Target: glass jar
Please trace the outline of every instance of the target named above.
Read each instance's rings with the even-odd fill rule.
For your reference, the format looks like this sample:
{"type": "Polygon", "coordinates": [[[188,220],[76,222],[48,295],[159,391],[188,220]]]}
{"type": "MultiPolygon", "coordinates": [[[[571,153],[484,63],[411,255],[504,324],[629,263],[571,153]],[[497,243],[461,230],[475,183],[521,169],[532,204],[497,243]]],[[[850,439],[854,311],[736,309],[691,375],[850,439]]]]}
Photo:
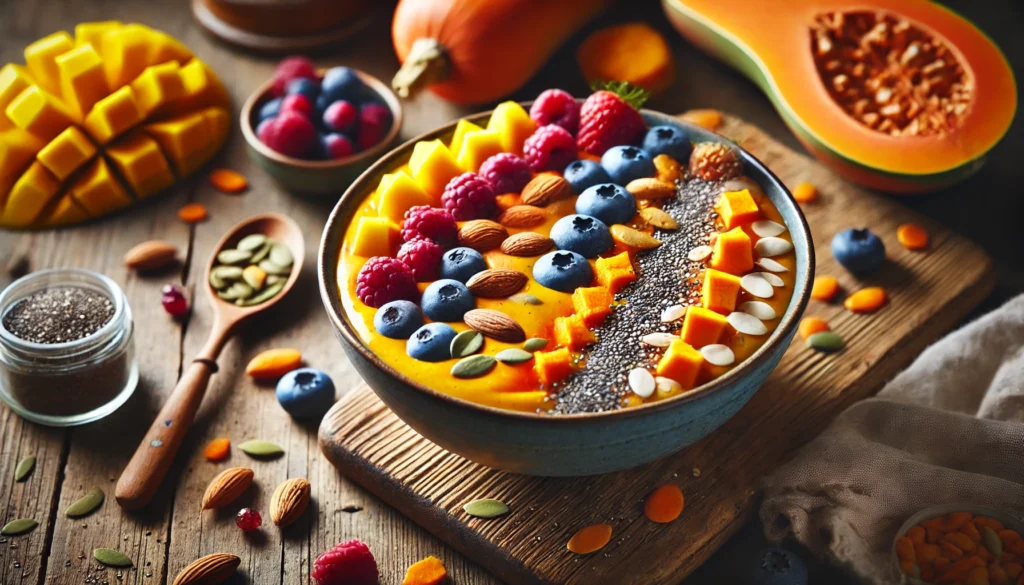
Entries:
{"type": "Polygon", "coordinates": [[[134,327],[131,310],[122,289],[110,278],[89,270],[60,268],[34,272],[14,282],[0,294],[0,397],[11,409],[24,418],[47,426],[72,426],[94,421],[109,414],[125,403],[137,387],[138,371],[133,342],[134,327]],[[45,289],[66,287],[83,288],[102,294],[112,303],[114,311],[112,317],[96,331],[78,340],[58,343],[36,343],[19,338],[5,328],[4,317],[21,300],[45,289]]]}

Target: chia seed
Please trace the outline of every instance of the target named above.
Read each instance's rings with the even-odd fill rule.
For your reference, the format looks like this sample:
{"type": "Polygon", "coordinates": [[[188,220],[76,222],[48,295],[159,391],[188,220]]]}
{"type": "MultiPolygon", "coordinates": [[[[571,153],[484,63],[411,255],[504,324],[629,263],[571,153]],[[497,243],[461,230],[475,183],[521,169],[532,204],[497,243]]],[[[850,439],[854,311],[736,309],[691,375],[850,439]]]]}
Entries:
{"type": "Polygon", "coordinates": [[[75,341],[87,337],[100,329],[111,320],[115,311],[113,303],[105,295],[89,289],[76,287],[55,287],[42,290],[20,300],[3,316],[3,327],[15,336],[29,342],[44,344],[55,344],[75,341]]]}

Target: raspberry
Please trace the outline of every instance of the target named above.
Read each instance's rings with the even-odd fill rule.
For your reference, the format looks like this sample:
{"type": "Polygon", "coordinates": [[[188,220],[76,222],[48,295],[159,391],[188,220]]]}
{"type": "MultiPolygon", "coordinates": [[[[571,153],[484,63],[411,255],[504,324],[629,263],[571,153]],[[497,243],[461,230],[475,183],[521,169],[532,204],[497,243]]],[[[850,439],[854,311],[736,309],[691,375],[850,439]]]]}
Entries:
{"type": "Polygon", "coordinates": [[[316,558],[311,576],[318,585],[378,585],[379,574],[376,562],[368,546],[360,541],[354,539],[350,541],[340,543],[328,551],[321,554],[316,558]]]}
{"type": "Polygon", "coordinates": [[[314,63],[309,59],[303,56],[292,56],[284,59],[277,65],[274,76],[273,92],[275,96],[279,96],[284,95],[286,86],[291,80],[302,78],[316,80],[318,77],[314,63]]]}
{"type": "Polygon", "coordinates": [[[235,521],[237,526],[244,532],[250,532],[260,528],[262,521],[260,513],[249,508],[242,508],[236,515],[235,521]]]}
{"type": "Polygon", "coordinates": [[[406,212],[401,232],[403,241],[411,241],[421,237],[436,242],[446,249],[452,247],[457,241],[458,226],[454,217],[446,209],[434,208],[427,206],[414,206],[406,212]]]}
{"type": "Polygon", "coordinates": [[[180,286],[169,284],[163,287],[161,291],[162,294],[161,301],[163,308],[173,317],[181,317],[188,313],[189,309],[189,303],[180,286]]]}
{"type": "Polygon", "coordinates": [[[343,100],[339,100],[330,104],[324,111],[322,116],[324,125],[328,128],[336,132],[347,132],[351,130],[359,114],[358,108],[350,102],[343,100]]]}
{"type": "Polygon", "coordinates": [[[389,302],[396,300],[408,300],[418,302],[420,297],[412,270],[403,262],[395,258],[378,256],[369,259],[360,270],[357,277],[356,294],[363,303],[374,308],[378,308],[389,302]]]}
{"type": "Polygon", "coordinates": [[[499,153],[487,159],[481,166],[479,170],[479,175],[490,183],[496,194],[513,193],[519,193],[532,178],[532,174],[528,165],[524,159],[512,153],[499,153]]]}
{"type": "Polygon", "coordinates": [[[541,93],[533,103],[530,109],[530,116],[540,127],[553,124],[562,127],[572,134],[577,132],[580,116],[580,106],[572,95],[562,89],[550,89],[541,93]]]}
{"type": "Polygon", "coordinates": [[[636,143],[646,130],[645,122],[639,112],[629,103],[610,91],[601,90],[596,92],[587,98],[581,109],[580,127],[577,136],[577,144],[580,149],[592,154],[600,156],[611,147],[636,143]]]}
{"type": "Polygon", "coordinates": [[[494,215],[496,207],[495,193],[490,183],[485,180],[475,173],[467,172],[450,180],[446,186],[441,198],[442,204],[453,216],[458,221],[464,221],[489,218],[494,215]]]}
{"type": "Polygon", "coordinates": [[[280,112],[293,111],[308,117],[312,113],[313,107],[307,96],[300,94],[290,94],[282,98],[280,108],[280,112]]]}
{"type": "Polygon", "coordinates": [[[300,158],[308,154],[317,139],[317,132],[311,121],[303,115],[293,111],[286,111],[276,118],[260,133],[260,138],[267,146],[284,155],[300,158]]]}
{"type": "Polygon", "coordinates": [[[396,257],[405,263],[413,272],[418,282],[432,281],[438,279],[441,261],[444,250],[439,244],[424,238],[419,238],[406,242],[400,247],[396,257]]]}
{"type": "Polygon", "coordinates": [[[694,146],[689,162],[689,172],[705,181],[719,181],[731,179],[741,175],[743,170],[742,163],[734,150],[720,143],[704,142],[694,146]]]}
{"type": "Polygon", "coordinates": [[[343,158],[353,153],[354,147],[352,143],[344,134],[332,133],[321,137],[321,141],[325,158],[331,160],[343,158]]]}
{"type": "Polygon", "coordinates": [[[549,170],[561,171],[571,162],[577,158],[577,148],[576,141],[569,132],[560,126],[552,124],[538,128],[525,142],[523,147],[524,157],[531,169],[537,172],[549,170]]]}
{"type": "Polygon", "coordinates": [[[368,103],[360,107],[359,114],[359,125],[357,141],[360,150],[368,149],[381,141],[390,129],[391,119],[391,112],[385,105],[377,103],[368,103]]]}

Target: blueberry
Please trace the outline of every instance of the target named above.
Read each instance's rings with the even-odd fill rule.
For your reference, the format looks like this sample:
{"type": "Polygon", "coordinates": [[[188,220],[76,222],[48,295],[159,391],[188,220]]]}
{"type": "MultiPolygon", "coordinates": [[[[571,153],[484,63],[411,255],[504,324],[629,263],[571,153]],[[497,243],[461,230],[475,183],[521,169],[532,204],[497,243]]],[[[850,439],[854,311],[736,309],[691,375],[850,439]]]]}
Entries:
{"type": "Polygon", "coordinates": [[[611,183],[606,183],[588,187],[578,198],[575,205],[575,210],[578,214],[587,215],[598,218],[607,225],[625,223],[631,220],[636,212],[636,204],[633,195],[627,191],[622,186],[611,183]]]}
{"type": "Polygon", "coordinates": [[[585,215],[568,215],[558,220],[550,230],[550,236],[554,241],[557,248],[575,252],[587,258],[593,258],[610,249],[614,245],[608,226],[596,218],[585,215]]]}
{"type": "Polygon", "coordinates": [[[601,165],[611,178],[614,183],[625,185],[636,178],[650,177],[656,175],[656,169],[650,156],[643,149],[633,146],[616,146],[606,151],[601,158],[601,165]]]}
{"type": "Polygon", "coordinates": [[[258,121],[261,122],[264,120],[275,117],[280,113],[282,98],[275,98],[266,102],[260,107],[258,115],[258,121]]]}
{"type": "Polygon", "coordinates": [[[600,164],[593,160],[575,160],[567,166],[563,172],[563,176],[569,183],[574,193],[578,194],[582,193],[585,189],[598,184],[611,182],[611,179],[600,164]]]}
{"type": "Polygon", "coordinates": [[[286,95],[297,94],[302,94],[308,99],[310,104],[315,104],[320,93],[320,88],[316,81],[305,78],[296,78],[286,84],[286,95]]]}
{"type": "Polygon", "coordinates": [[[831,249],[833,257],[848,270],[855,275],[867,275],[880,269],[885,259],[885,247],[880,238],[867,229],[848,229],[836,234],[833,238],[831,244],[831,249]]]}
{"type": "Polygon", "coordinates": [[[450,322],[461,321],[466,312],[475,308],[475,299],[463,282],[451,279],[441,279],[430,284],[423,293],[421,303],[423,310],[427,317],[434,321],[450,322]]]}
{"type": "Polygon", "coordinates": [[[442,258],[440,274],[442,278],[455,280],[464,283],[477,273],[487,269],[487,265],[482,255],[474,249],[466,247],[458,247],[445,252],[442,258]]]}
{"type": "Polygon", "coordinates": [[[374,326],[379,334],[395,339],[406,339],[417,329],[423,325],[424,319],[421,311],[416,304],[407,300],[397,300],[385,304],[376,311],[374,318],[374,326]]]}
{"type": "Polygon", "coordinates": [[[534,279],[543,286],[555,290],[568,293],[573,292],[576,288],[588,285],[593,277],[593,271],[586,258],[575,252],[566,249],[547,253],[538,260],[533,268],[534,279]]]}
{"type": "Polygon", "coordinates": [[[430,323],[421,327],[414,332],[407,342],[406,350],[409,356],[420,361],[435,362],[443,361],[451,358],[450,346],[457,333],[451,326],[444,323],[430,323]]]}
{"type": "Polygon", "coordinates": [[[650,128],[643,141],[642,147],[652,159],[659,154],[665,154],[678,161],[684,162],[688,160],[691,154],[692,146],[688,133],[684,130],[675,126],[663,125],[650,128]]]}
{"type": "Polygon", "coordinates": [[[759,552],[756,557],[756,561],[748,571],[749,576],[747,581],[751,585],[806,585],[808,581],[808,573],[805,565],[801,559],[791,552],[781,548],[770,548],[759,552]]]}
{"type": "Polygon", "coordinates": [[[332,405],[335,399],[335,386],[328,374],[313,368],[299,368],[284,375],[277,384],[275,394],[281,406],[294,418],[311,418],[322,417],[332,405]]]}
{"type": "Polygon", "coordinates": [[[366,100],[371,93],[352,68],[340,66],[329,69],[325,74],[321,83],[321,91],[330,97],[331,102],[342,99],[358,104],[366,100]]]}

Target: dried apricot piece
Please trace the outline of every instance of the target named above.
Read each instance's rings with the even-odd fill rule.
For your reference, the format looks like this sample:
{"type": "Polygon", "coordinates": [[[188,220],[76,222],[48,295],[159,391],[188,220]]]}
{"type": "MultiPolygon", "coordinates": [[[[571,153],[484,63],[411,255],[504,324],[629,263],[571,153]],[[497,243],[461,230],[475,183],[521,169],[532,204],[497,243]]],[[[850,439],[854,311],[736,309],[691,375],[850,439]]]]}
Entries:
{"type": "Polygon", "coordinates": [[[253,358],[246,367],[246,374],[256,379],[271,379],[278,378],[291,371],[301,366],[302,356],[300,350],[287,348],[278,348],[264,351],[253,358]]]}
{"type": "Polygon", "coordinates": [[[437,585],[445,581],[447,574],[446,569],[441,560],[433,556],[429,556],[410,566],[401,585],[437,585]]]}
{"type": "Polygon", "coordinates": [[[230,440],[227,438],[216,438],[209,442],[204,451],[205,458],[209,461],[215,462],[224,460],[228,456],[230,448],[230,440]]]}
{"type": "Polygon", "coordinates": [[[713,109],[694,109],[686,112],[680,116],[684,120],[691,122],[708,130],[713,131],[717,130],[723,121],[723,117],[720,111],[713,109]]]}
{"type": "Polygon", "coordinates": [[[897,236],[898,240],[903,246],[909,250],[916,251],[922,250],[927,248],[929,243],[929,233],[923,228],[915,224],[901,224],[897,230],[897,236]]]}
{"type": "Polygon", "coordinates": [[[207,208],[203,205],[198,203],[192,203],[186,205],[179,209],[178,214],[179,219],[186,223],[192,224],[200,222],[206,219],[208,216],[207,208]]]}
{"type": "Polygon", "coordinates": [[[644,511],[646,517],[654,523],[668,523],[678,518],[684,507],[684,496],[680,488],[674,484],[666,484],[655,489],[648,497],[645,502],[644,511]]]}
{"type": "MultiPolygon", "coordinates": [[[[826,321],[820,318],[811,316],[801,320],[799,327],[799,333],[802,339],[806,340],[813,334],[826,331],[830,331],[830,328],[826,321]]],[[[916,526],[911,529],[916,528],[921,531],[920,537],[920,542],[924,542],[924,530],[916,526]]],[[[909,529],[907,535],[910,536],[909,529]]],[[[916,539],[914,542],[918,542],[916,539]]]]}
{"type": "Polygon", "coordinates": [[[223,168],[219,168],[210,173],[209,180],[212,185],[219,190],[225,193],[233,194],[238,193],[246,189],[248,185],[246,178],[241,174],[232,170],[223,168]]]}
{"type": "Polygon", "coordinates": [[[569,540],[567,544],[567,549],[571,552],[578,554],[589,554],[601,549],[610,541],[612,534],[612,527],[607,524],[595,524],[586,527],[575,533],[569,540]]]}
{"type": "Polygon", "coordinates": [[[811,298],[829,303],[835,296],[839,289],[839,285],[837,279],[831,276],[824,275],[816,277],[813,282],[811,294],[811,298]]]}
{"type": "Polygon", "coordinates": [[[818,193],[814,185],[807,182],[801,182],[794,187],[792,194],[795,200],[799,203],[810,203],[816,201],[818,197],[818,193]]]}
{"type": "Polygon", "coordinates": [[[887,296],[884,290],[880,287],[867,287],[849,296],[844,302],[844,306],[852,312],[859,313],[869,313],[877,310],[885,304],[887,296]]]}

